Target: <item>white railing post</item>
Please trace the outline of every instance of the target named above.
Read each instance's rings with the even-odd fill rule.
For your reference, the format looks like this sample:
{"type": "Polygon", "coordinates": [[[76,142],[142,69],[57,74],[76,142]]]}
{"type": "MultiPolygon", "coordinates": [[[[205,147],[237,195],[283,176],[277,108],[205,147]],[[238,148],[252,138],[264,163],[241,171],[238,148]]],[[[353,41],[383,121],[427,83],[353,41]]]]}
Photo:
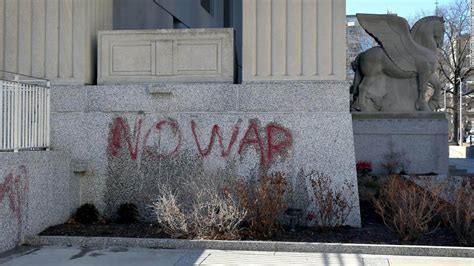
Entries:
{"type": "Polygon", "coordinates": [[[46,124],[46,128],[45,132],[46,136],[46,142],[45,144],[47,148],[48,151],[50,147],[50,106],[50,93],[51,85],[49,80],[46,85],[47,89],[46,90],[46,117],[47,115],[46,124]]]}
{"type": "Polygon", "coordinates": [[[14,88],[14,102],[13,125],[14,123],[13,132],[14,130],[13,137],[13,146],[14,152],[18,152],[19,151],[20,143],[19,144],[21,132],[20,131],[20,122],[21,124],[20,114],[21,108],[20,110],[21,105],[20,96],[20,90],[19,75],[15,75],[15,82],[13,86],[14,88]]]}

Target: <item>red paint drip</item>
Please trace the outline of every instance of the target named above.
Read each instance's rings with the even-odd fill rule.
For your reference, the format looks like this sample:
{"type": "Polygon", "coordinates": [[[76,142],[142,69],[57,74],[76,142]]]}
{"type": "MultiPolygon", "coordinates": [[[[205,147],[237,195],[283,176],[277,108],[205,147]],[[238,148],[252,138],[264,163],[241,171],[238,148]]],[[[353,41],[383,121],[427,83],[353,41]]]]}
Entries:
{"type": "Polygon", "coordinates": [[[239,124],[234,126],[229,144],[226,149],[223,143],[223,138],[221,132],[220,134],[220,129],[219,125],[215,124],[212,129],[210,140],[207,149],[203,149],[198,139],[198,136],[196,131],[197,125],[196,121],[191,121],[191,127],[194,138],[199,152],[201,156],[205,157],[211,154],[213,146],[214,146],[216,135],[218,139],[218,143],[221,149],[221,155],[224,159],[230,154],[231,150],[237,139],[240,129],[239,124]]]}

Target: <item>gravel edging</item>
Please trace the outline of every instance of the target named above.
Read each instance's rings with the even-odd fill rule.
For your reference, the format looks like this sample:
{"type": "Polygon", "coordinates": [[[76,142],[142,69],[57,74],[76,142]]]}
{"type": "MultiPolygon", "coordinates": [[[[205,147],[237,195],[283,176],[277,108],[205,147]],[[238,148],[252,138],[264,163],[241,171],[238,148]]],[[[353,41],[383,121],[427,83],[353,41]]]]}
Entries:
{"type": "Polygon", "coordinates": [[[208,240],[189,240],[167,239],[137,238],[99,237],[50,236],[33,236],[26,239],[26,244],[37,246],[70,246],[93,247],[104,248],[113,246],[126,247],[156,248],[159,249],[207,249],[230,250],[260,251],[283,252],[304,252],[327,253],[345,253],[360,254],[383,255],[418,256],[457,257],[474,258],[474,248],[462,247],[413,246],[405,245],[384,245],[362,244],[320,243],[258,241],[230,241],[208,240]]]}

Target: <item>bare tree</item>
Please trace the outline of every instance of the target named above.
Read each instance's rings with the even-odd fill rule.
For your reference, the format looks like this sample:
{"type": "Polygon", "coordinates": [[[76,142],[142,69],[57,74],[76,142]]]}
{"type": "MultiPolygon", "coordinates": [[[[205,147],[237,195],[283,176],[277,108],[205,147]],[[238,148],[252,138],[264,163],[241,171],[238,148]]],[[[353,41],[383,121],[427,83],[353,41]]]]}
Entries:
{"type": "Polygon", "coordinates": [[[354,72],[352,68],[351,64],[359,54],[372,47],[376,44],[372,37],[369,36],[365,31],[359,24],[355,16],[352,21],[349,21],[346,29],[347,43],[346,69],[346,79],[352,83],[354,76],[354,72]]]}
{"type": "MultiPolygon", "coordinates": [[[[459,142],[459,103],[460,83],[468,78],[471,73],[469,56],[470,52],[470,25],[471,21],[470,12],[470,0],[453,0],[446,5],[442,6],[438,9],[439,15],[444,17],[445,21],[445,41],[440,53],[439,70],[440,79],[446,84],[445,90],[449,100],[447,104],[447,112],[451,114],[454,122],[453,127],[454,140],[459,142]]],[[[474,93],[474,92],[464,92],[463,95],[469,95],[474,93]]]]}

